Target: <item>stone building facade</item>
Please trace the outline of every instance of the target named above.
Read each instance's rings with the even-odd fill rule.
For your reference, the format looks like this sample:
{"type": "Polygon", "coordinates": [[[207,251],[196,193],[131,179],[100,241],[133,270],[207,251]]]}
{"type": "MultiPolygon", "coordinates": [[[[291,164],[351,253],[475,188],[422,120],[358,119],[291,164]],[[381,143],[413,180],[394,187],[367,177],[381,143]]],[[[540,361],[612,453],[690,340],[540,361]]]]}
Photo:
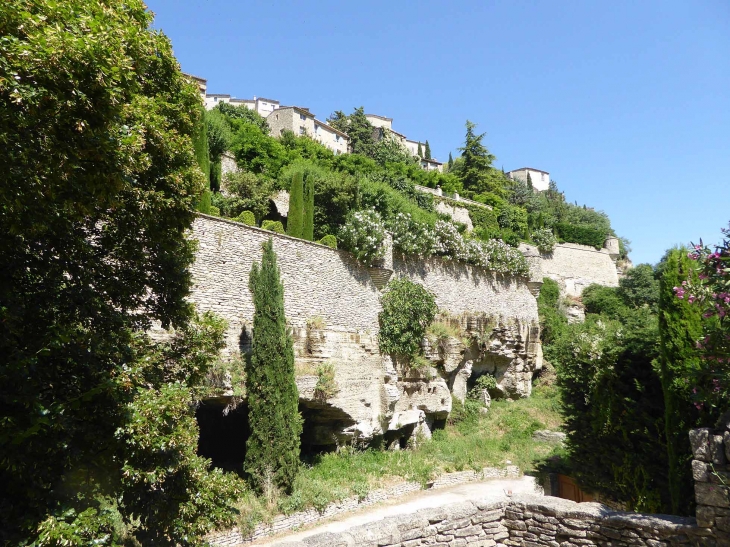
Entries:
{"type": "Polygon", "coordinates": [[[206,94],[204,98],[205,109],[210,110],[214,108],[220,103],[228,103],[235,106],[243,106],[255,111],[265,118],[272,112],[281,106],[278,100],[256,97],[252,99],[238,99],[228,94],[206,94]]]}
{"type": "Polygon", "coordinates": [[[291,131],[296,135],[307,135],[331,150],[337,155],[349,152],[349,137],[344,133],[319,120],[307,109],[291,106],[293,107],[281,107],[268,115],[267,119],[270,129],[270,136],[280,137],[284,131],[291,131]]]}
{"type": "Polygon", "coordinates": [[[525,167],[510,171],[505,175],[514,180],[520,180],[527,183],[529,173],[533,188],[537,191],[543,191],[548,190],[550,181],[550,176],[548,172],[528,167],[525,167]]]}

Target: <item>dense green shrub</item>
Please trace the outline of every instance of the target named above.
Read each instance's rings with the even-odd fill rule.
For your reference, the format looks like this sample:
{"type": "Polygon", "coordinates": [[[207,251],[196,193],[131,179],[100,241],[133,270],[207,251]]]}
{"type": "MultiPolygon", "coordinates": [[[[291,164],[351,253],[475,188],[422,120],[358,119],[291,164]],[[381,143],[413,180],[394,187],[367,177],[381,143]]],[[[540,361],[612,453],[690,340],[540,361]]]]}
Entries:
{"type": "Polygon", "coordinates": [[[303,177],[302,173],[298,172],[293,175],[290,188],[290,192],[289,207],[287,219],[287,234],[293,237],[301,238],[303,233],[304,223],[304,198],[303,177]]]}
{"type": "Polygon", "coordinates": [[[274,232],[280,234],[286,234],[286,233],[281,222],[279,221],[264,220],[261,227],[262,229],[274,232]]]}
{"type": "Polygon", "coordinates": [[[327,234],[319,240],[320,244],[324,245],[336,250],[338,248],[337,243],[337,239],[334,235],[328,234],[327,234]]]}
{"type": "Polygon", "coordinates": [[[582,299],[586,312],[594,314],[604,314],[609,317],[616,318],[620,317],[627,308],[625,302],[621,296],[618,288],[614,287],[608,287],[597,284],[591,284],[583,290],[582,299]]]}
{"type": "Polygon", "coordinates": [[[471,220],[475,230],[481,229],[484,230],[495,230],[499,229],[499,225],[496,213],[491,209],[462,202],[459,203],[459,207],[465,207],[468,211],[471,220]]]}
{"type": "Polygon", "coordinates": [[[603,246],[608,232],[586,227],[559,222],[555,226],[556,234],[565,242],[580,244],[594,247],[599,251],[603,246]]]}
{"type": "Polygon", "coordinates": [[[653,362],[658,357],[658,334],[656,317],[647,307],[628,310],[621,322],[592,314],[587,315],[584,323],[568,325],[563,333],[547,350],[546,355],[556,368],[562,396],[568,452],[573,475],[581,486],[627,504],[629,509],[648,512],[665,512],[671,509],[668,486],[668,469],[664,451],[664,407],[661,383],[653,362]]]}
{"type": "Polygon", "coordinates": [[[619,293],[627,306],[634,307],[647,306],[654,311],[656,311],[659,298],[659,282],[657,278],[657,274],[652,266],[648,264],[641,264],[629,269],[619,281],[619,293]]]}
{"type": "MultiPolygon", "coordinates": [[[[659,298],[660,368],[665,404],[665,426],[670,480],[669,484],[673,513],[691,514],[692,494],[691,462],[692,456],[687,437],[689,430],[712,422],[694,405],[693,396],[694,377],[701,366],[699,352],[695,343],[703,338],[701,309],[684,300],[676,297],[675,288],[681,286],[693,273],[692,262],[687,256],[687,248],[671,249],[660,263],[659,298]]],[[[631,295],[637,294],[632,290],[631,295]]]]}
{"type": "Polygon", "coordinates": [[[208,214],[212,216],[220,216],[220,210],[218,207],[211,205],[209,208],[208,214]]]}
{"type": "Polygon", "coordinates": [[[253,328],[250,363],[246,371],[246,388],[249,412],[250,435],[247,441],[244,468],[251,484],[259,492],[267,491],[272,485],[290,492],[299,467],[300,441],[302,421],[298,408],[298,393],[295,378],[293,342],[287,330],[284,308],[283,289],[271,238],[264,244],[261,265],[255,262],[251,270],[249,284],[254,304],[253,328]]]}
{"type": "Polygon", "coordinates": [[[195,245],[187,235],[195,218],[195,206],[208,182],[196,160],[192,136],[198,133],[202,113],[198,88],[182,75],[167,36],[152,28],[152,15],[139,0],[116,2],[93,0],[6,0],[0,4],[0,111],[0,163],[4,177],[0,189],[0,257],[0,406],[3,413],[0,440],[0,545],[112,545],[192,545],[200,542],[210,526],[230,523],[229,499],[240,492],[234,477],[210,471],[208,461],[196,455],[198,432],[194,417],[195,393],[204,372],[223,344],[220,323],[200,326],[188,301],[195,245]],[[145,334],[153,322],[176,329],[172,340],[155,342],[145,334]],[[129,537],[114,536],[112,521],[122,522],[129,537]]]}
{"type": "Polygon", "coordinates": [[[254,213],[250,211],[243,211],[239,216],[233,219],[244,224],[251,226],[256,226],[256,221],[254,213]]]}
{"type": "Polygon", "coordinates": [[[379,335],[379,345],[381,353],[405,357],[411,357],[420,353],[421,343],[427,328],[432,322],[438,310],[435,301],[435,296],[421,285],[404,278],[390,281],[381,297],[382,311],[379,315],[380,330],[379,335]]]}
{"type": "Polygon", "coordinates": [[[537,300],[539,317],[541,329],[541,339],[545,345],[552,343],[556,339],[561,336],[567,325],[567,318],[560,308],[560,289],[558,283],[549,278],[543,278],[543,282],[537,300]]]}
{"type": "Polygon", "coordinates": [[[251,172],[241,171],[236,172],[228,172],[224,177],[223,186],[228,195],[224,196],[221,192],[213,195],[212,204],[220,208],[223,215],[230,218],[238,217],[244,210],[251,210],[258,220],[265,217],[269,211],[270,203],[270,196],[273,191],[273,184],[268,180],[251,172]]]}

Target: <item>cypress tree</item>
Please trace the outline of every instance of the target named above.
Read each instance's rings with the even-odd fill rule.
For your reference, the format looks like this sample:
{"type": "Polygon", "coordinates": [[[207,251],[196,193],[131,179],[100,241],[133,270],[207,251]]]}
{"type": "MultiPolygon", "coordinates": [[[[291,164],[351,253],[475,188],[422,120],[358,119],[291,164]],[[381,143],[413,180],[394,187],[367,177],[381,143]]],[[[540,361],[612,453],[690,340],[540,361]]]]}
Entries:
{"type": "Polygon", "coordinates": [[[303,223],[302,238],[309,241],[314,241],[314,196],[315,192],[314,185],[314,178],[311,174],[306,177],[304,188],[304,216],[303,223]]]}
{"type": "Polygon", "coordinates": [[[527,177],[527,184],[528,188],[532,191],[533,189],[533,185],[531,177],[531,175],[528,170],[527,177]]]}
{"type": "Polygon", "coordinates": [[[430,146],[428,140],[426,140],[425,145],[425,152],[424,150],[425,155],[425,159],[432,159],[430,146]]]}
{"type": "Polygon", "coordinates": [[[448,164],[449,170],[453,167],[453,159],[452,154],[453,153],[449,152],[448,164]]]}
{"type": "Polygon", "coordinates": [[[199,118],[194,127],[193,139],[194,153],[196,161],[205,176],[206,181],[210,184],[210,164],[207,131],[207,123],[205,117],[205,108],[200,104],[199,111],[199,118]]]}
{"type": "Polygon", "coordinates": [[[304,214],[303,185],[303,174],[300,172],[293,175],[290,191],[290,198],[287,222],[287,234],[293,237],[301,238],[303,230],[304,214]]]}
{"type": "Polygon", "coordinates": [[[669,487],[673,514],[690,514],[693,491],[693,484],[690,465],[692,457],[687,435],[690,428],[699,426],[703,420],[701,414],[692,401],[692,377],[701,366],[696,344],[702,337],[702,320],[700,308],[676,297],[673,287],[680,286],[692,269],[691,261],[687,256],[687,248],[671,249],[659,267],[661,271],[659,299],[660,367],[660,374],[665,403],[665,429],[669,475],[669,487]]]}
{"type": "Polygon", "coordinates": [[[418,143],[417,154],[419,158],[422,158],[423,156],[423,152],[422,147],[420,142],[418,143]]]}
{"type": "Polygon", "coordinates": [[[250,435],[247,441],[244,468],[253,487],[260,492],[274,485],[286,491],[290,491],[299,466],[300,444],[302,421],[298,409],[298,393],[295,380],[293,343],[291,337],[287,334],[282,285],[271,238],[264,244],[261,265],[254,263],[250,273],[249,286],[253,296],[254,312],[251,358],[246,367],[246,388],[248,400],[250,435]]]}

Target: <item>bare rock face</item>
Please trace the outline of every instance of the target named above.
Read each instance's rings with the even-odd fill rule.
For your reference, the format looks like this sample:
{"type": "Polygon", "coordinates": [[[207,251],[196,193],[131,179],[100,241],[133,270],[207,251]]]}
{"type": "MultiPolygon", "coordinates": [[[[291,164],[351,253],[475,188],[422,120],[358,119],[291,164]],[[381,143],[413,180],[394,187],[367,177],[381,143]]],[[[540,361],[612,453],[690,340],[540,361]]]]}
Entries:
{"type": "MultiPolygon", "coordinates": [[[[447,318],[454,335],[438,338],[427,337],[422,340],[423,354],[427,361],[416,366],[379,353],[376,335],[365,332],[343,332],[314,323],[293,330],[296,370],[301,412],[304,419],[303,445],[313,447],[332,447],[350,442],[367,443],[378,438],[383,439],[386,446],[395,450],[431,437],[434,426],[445,421],[452,409],[453,396],[463,401],[479,376],[488,373],[494,376],[501,396],[509,398],[524,397],[530,395],[532,374],[541,364],[539,327],[514,321],[502,321],[478,313],[447,318]],[[334,371],[334,385],[323,389],[322,364],[330,365],[334,371]]],[[[491,403],[490,395],[485,389],[482,398],[485,411],[491,403]]]]}

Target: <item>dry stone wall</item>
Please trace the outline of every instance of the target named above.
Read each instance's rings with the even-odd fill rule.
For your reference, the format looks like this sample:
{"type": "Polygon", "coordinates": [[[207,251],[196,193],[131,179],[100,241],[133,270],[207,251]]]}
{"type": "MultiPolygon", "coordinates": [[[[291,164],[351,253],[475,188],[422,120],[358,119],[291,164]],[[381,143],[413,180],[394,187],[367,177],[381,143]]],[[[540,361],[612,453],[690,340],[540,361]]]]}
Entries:
{"type": "MultiPolygon", "coordinates": [[[[224,547],[245,545],[260,539],[319,522],[344,513],[363,508],[422,490],[424,486],[417,482],[409,481],[381,489],[373,490],[362,498],[352,497],[330,504],[320,511],[313,509],[302,511],[289,515],[279,515],[270,522],[257,525],[253,531],[246,533],[235,527],[229,530],[215,532],[209,535],[207,539],[213,547],[224,547]]],[[[514,478],[520,475],[519,469],[515,466],[508,466],[504,469],[492,468],[484,468],[480,473],[473,470],[443,474],[433,482],[427,485],[428,489],[438,489],[479,480],[498,478],[514,478]]]]}
{"type": "Polygon", "coordinates": [[[341,533],[324,533],[311,536],[299,542],[281,542],[274,545],[292,547],[414,547],[424,545],[439,547],[493,547],[497,546],[514,547],[629,547],[633,546],[666,547],[677,545],[717,547],[728,544],[718,543],[712,529],[697,527],[695,519],[660,515],[647,515],[613,511],[598,503],[577,503],[552,497],[518,495],[503,501],[463,502],[442,507],[425,509],[409,515],[399,515],[353,528],[341,533]]]}

